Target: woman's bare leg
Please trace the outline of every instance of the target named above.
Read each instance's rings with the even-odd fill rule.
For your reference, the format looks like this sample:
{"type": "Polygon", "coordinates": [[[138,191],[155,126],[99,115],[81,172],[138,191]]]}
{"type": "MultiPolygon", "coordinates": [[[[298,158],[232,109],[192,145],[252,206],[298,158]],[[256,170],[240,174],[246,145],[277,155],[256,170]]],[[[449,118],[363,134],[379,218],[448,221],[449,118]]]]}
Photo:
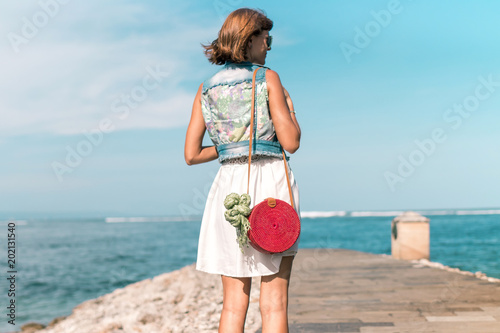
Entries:
{"type": "Polygon", "coordinates": [[[245,321],[249,303],[249,298],[251,286],[251,278],[237,278],[225,276],[222,276],[223,292],[223,306],[219,326],[219,333],[243,333],[245,321]]]}
{"type": "Polygon", "coordinates": [[[288,290],[292,266],[294,256],[288,256],[282,258],[279,272],[270,276],[263,276],[261,281],[260,302],[260,309],[262,317],[262,333],[288,333],[288,290]]]}

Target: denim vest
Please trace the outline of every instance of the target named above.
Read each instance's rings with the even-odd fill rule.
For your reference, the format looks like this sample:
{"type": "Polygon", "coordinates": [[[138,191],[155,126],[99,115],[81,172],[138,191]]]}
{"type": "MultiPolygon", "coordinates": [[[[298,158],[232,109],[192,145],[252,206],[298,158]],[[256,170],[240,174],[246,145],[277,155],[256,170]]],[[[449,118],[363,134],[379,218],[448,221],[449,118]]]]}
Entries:
{"type": "Polygon", "coordinates": [[[252,155],[261,155],[277,157],[282,157],[282,148],[278,141],[270,115],[269,109],[267,85],[265,75],[268,68],[247,62],[235,63],[227,61],[221,70],[204,82],[201,97],[202,111],[208,133],[218,152],[221,163],[230,159],[248,155],[250,131],[252,93],[252,81],[253,71],[259,67],[263,67],[257,72],[255,90],[255,114],[252,150],[252,155]]]}

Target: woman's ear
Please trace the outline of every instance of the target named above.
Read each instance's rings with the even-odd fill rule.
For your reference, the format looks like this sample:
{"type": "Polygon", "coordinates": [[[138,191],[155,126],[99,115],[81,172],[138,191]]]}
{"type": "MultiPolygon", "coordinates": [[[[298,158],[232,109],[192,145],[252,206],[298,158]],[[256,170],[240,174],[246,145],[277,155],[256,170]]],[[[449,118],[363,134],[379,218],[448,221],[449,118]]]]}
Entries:
{"type": "Polygon", "coordinates": [[[250,39],[249,43],[248,41],[247,49],[251,49],[252,47],[252,42],[253,36],[252,39],[250,39]]]}
{"type": "Polygon", "coordinates": [[[254,37],[252,36],[248,42],[247,44],[246,53],[245,57],[248,62],[249,60],[250,54],[252,47],[252,41],[254,37]]]}

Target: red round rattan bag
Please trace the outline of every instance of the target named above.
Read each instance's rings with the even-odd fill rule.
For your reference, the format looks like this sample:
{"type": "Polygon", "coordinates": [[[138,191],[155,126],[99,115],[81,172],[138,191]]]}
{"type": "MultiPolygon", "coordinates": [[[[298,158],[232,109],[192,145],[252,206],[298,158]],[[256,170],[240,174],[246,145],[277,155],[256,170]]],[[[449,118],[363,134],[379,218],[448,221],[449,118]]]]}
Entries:
{"type": "Polygon", "coordinates": [[[300,219],[294,208],[290,205],[282,200],[271,198],[267,198],[253,208],[249,220],[251,229],[248,232],[248,237],[252,246],[261,252],[270,253],[279,253],[288,250],[298,239],[300,232],[300,219]]]}

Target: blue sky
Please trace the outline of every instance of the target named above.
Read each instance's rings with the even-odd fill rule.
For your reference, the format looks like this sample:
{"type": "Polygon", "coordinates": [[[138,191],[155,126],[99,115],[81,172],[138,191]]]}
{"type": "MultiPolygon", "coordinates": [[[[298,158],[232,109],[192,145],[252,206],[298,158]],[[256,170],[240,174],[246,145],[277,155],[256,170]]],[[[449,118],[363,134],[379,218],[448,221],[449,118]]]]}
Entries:
{"type": "Polygon", "coordinates": [[[240,7],[262,8],[274,22],[272,49],[265,64],[278,72],[293,100],[302,129],[301,149],[291,157],[291,165],[299,184],[302,211],[423,209],[500,207],[500,111],[500,30],[496,21],[500,3],[493,1],[355,1],[276,2],[227,0],[209,1],[84,1],[45,0],[27,3],[11,2],[4,4],[0,17],[0,117],[0,218],[21,218],[33,215],[131,216],[201,214],[210,184],[219,166],[217,162],[188,167],[183,160],[184,138],[194,96],[199,84],[218,69],[205,59],[200,44],[214,40],[226,14],[240,7]]]}

